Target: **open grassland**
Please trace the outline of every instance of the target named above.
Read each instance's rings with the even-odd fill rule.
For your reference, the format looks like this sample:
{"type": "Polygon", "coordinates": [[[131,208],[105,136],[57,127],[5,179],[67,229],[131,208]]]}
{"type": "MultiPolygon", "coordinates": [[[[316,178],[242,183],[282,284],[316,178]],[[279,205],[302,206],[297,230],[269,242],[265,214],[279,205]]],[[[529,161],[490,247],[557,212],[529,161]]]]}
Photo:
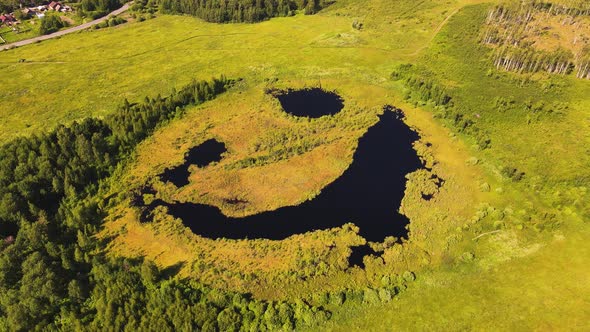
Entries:
{"type": "MultiPolygon", "coordinates": [[[[477,267],[477,263],[459,263],[450,270],[427,274],[391,304],[379,306],[366,306],[360,313],[357,308],[346,308],[334,317],[324,330],[331,331],[356,331],[379,330],[413,331],[486,330],[557,330],[584,331],[590,328],[589,321],[590,287],[588,281],[588,268],[586,259],[590,253],[588,243],[590,236],[587,226],[581,227],[576,226],[564,235],[560,233],[548,239],[543,247],[530,250],[521,257],[484,269],[477,267]]],[[[490,239],[483,240],[491,242],[496,240],[504,243],[506,239],[490,239]]]]}
{"type": "Polygon", "coordinates": [[[48,128],[86,116],[108,114],[124,98],[131,100],[142,99],[145,95],[165,94],[173,87],[179,87],[194,78],[209,78],[222,73],[228,76],[262,80],[274,77],[305,78],[309,79],[354,77],[366,82],[380,82],[385,81],[393,60],[409,56],[426,45],[433,36],[438,26],[456,8],[462,5],[462,1],[426,1],[411,5],[404,1],[375,1],[373,6],[379,17],[366,17],[366,29],[359,31],[352,28],[352,23],[360,18],[351,14],[359,5],[357,1],[343,1],[321,15],[279,18],[257,24],[208,24],[191,17],[163,16],[153,20],[97,31],[70,35],[62,38],[0,53],[0,71],[4,72],[0,93],[0,140],[48,128]],[[387,29],[378,27],[385,22],[389,25],[387,29]]]}
{"type": "Polygon", "coordinates": [[[588,330],[590,291],[587,281],[589,270],[585,263],[589,248],[587,187],[588,183],[588,97],[588,84],[574,79],[544,75],[519,75],[489,71],[487,52],[475,46],[477,28],[485,17],[486,7],[468,7],[454,17],[438,37],[430,51],[417,63],[447,86],[456,103],[472,110],[477,126],[488,131],[492,140],[492,147],[476,154],[482,158],[479,164],[496,174],[499,181],[490,187],[501,193],[501,200],[493,202],[497,207],[506,206],[504,216],[491,213],[498,231],[479,237],[473,234],[474,249],[469,254],[458,256],[445,268],[427,273],[414,286],[391,304],[366,307],[362,313],[353,307],[340,311],[326,330],[436,330],[588,330]],[[525,106],[528,98],[549,105],[557,100],[569,106],[555,114],[542,108],[534,112],[525,106]],[[516,184],[499,174],[503,164],[515,165],[527,175],[516,184]],[[537,236],[532,225],[539,224],[551,229],[556,221],[562,225],[559,229],[537,236]],[[512,100],[507,107],[491,102],[499,96],[512,100]],[[542,210],[546,215],[534,213],[542,210]]]}
{"type": "Polygon", "coordinates": [[[164,95],[193,78],[206,78],[220,74],[245,79],[220,98],[191,109],[162,128],[140,145],[133,159],[117,172],[113,193],[123,196],[150,183],[163,199],[216,204],[228,215],[245,215],[303,202],[340,175],[349,164],[358,138],[375,122],[383,104],[392,104],[405,110],[406,121],[422,135],[415,147],[430,170],[411,173],[401,211],[411,218],[409,242],[402,244],[378,244],[383,257],[365,259],[366,269],[348,267],[349,247],[363,243],[352,226],[300,235],[282,241],[208,240],[195,235],[160,209],[153,223],[141,224],[128,199],[113,207],[101,237],[110,237],[109,254],[130,257],[144,256],[161,267],[178,268],[180,278],[192,278],[220,288],[248,292],[265,299],[305,299],[322,292],[379,285],[384,276],[415,270],[420,280],[393,303],[361,309],[366,318],[356,321],[359,308],[345,308],[336,317],[335,329],[411,329],[419,324],[427,330],[513,328],[547,329],[563,326],[583,329],[589,290],[580,283],[589,272],[582,262],[588,251],[586,222],[589,218],[590,138],[590,84],[569,76],[503,73],[494,69],[490,50],[478,41],[490,4],[462,7],[478,1],[374,1],[366,8],[357,1],[340,1],[319,15],[275,19],[257,24],[214,25],[187,17],[167,16],[102,31],[78,34],[0,54],[0,71],[14,79],[1,82],[0,141],[86,116],[108,114],[124,97],[132,101],[160,93],[164,95]],[[290,117],[281,112],[276,101],[263,93],[264,88],[320,85],[337,90],[345,99],[345,109],[332,119],[324,118],[309,121],[290,117]],[[454,106],[492,141],[488,148],[481,149],[470,134],[461,133],[440,107],[413,97],[403,81],[391,81],[390,74],[400,63],[413,63],[415,73],[438,83],[451,95],[454,106]],[[229,149],[222,161],[205,169],[192,169],[189,186],[178,190],[156,178],[167,167],[180,164],[186,150],[213,137],[224,141],[229,149]],[[271,163],[241,167],[244,158],[268,156],[277,146],[291,146],[308,145],[303,154],[283,154],[271,163]],[[434,174],[446,181],[429,202],[421,194],[433,191],[430,176],[434,174]],[[226,198],[246,199],[248,204],[237,209],[223,203],[226,198]],[[506,175],[506,168],[525,174],[517,179],[506,175]],[[354,21],[364,23],[360,31],[351,27],[354,21]],[[544,305],[551,314],[541,319],[544,305]],[[558,313],[570,313],[568,322],[558,313]],[[495,319],[511,316],[498,324],[495,319]]]}
{"type": "Polygon", "coordinates": [[[489,54],[483,46],[477,47],[477,34],[486,13],[486,6],[474,6],[464,10],[454,17],[437,38],[429,51],[418,63],[430,76],[445,84],[456,105],[464,110],[468,118],[491,137],[491,147],[480,153],[491,169],[499,173],[503,167],[513,167],[525,173],[524,180],[516,184],[519,191],[517,195],[534,199],[532,193],[541,194],[547,205],[568,205],[572,209],[587,212],[587,206],[578,198],[568,197],[564,191],[579,191],[583,193],[590,177],[588,146],[590,146],[590,123],[588,114],[590,86],[587,81],[579,81],[571,75],[567,76],[540,74],[517,74],[498,72],[490,69],[489,54]]]}

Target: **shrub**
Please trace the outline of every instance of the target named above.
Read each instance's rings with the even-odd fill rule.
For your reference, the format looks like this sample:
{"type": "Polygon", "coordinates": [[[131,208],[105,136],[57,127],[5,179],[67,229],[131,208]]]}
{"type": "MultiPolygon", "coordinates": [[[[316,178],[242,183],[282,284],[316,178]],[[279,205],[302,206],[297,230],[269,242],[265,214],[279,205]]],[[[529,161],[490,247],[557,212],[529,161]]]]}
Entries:
{"type": "Polygon", "coordinates": [[[41,20],[41,24],[39,30],[40,34],[44,35],[52,33],[57,31],[62,28],[66,26],[64,22],[57,16],[47,16],[41,20]]]}
{"type": "Polygon", "coordinates": [[[378,292],[375,290],[370,288],[366,288],[364,291],[363,297],[363,301],[367,303],[374,304],[381,302],[378,292]]]}
{"type": "Polygon", "coordinates": [[[502,168],[501,173],[503,176],[517,182],[521,180],[525,175],[525,173],[520,171],[517,168],[506,166],[502,168]]]}

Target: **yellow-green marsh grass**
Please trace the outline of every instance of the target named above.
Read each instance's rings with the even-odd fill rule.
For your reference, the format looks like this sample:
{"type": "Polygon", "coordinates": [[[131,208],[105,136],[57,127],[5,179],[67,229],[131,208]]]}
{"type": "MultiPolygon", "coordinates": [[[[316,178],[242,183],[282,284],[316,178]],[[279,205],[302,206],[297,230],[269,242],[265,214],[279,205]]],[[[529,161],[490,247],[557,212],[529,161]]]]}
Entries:
{"type": "MultiPolygon", "coordinates": [[[[228,93],[211,102],[189,110],[186,115],[159,130],[138,148],[137,156],[123,176],[122,186],[128,190],[150,184],[158,192],[157,197],[169,201],[184,201],[217,205],[227,215],[242,216],[296,204],[311,198],[342,174],[350,163],[358,140],[377,119],[384,104],[399,104],[406,113],[408,123],[418,131],[422,138],[416,147],[433,172],[445,180],[445,184],[432,200],[427,202],[421,196],[422,179],[411,176],[402,209],[412,219],[410,240],[407,244],[386,249],[383,258],[386,266],[369,259],[366,271],[347,268],[348,247],[365,243],[346,227],[335,232],[323,231],[294,236],[282,241],[260,240],[208,240],[193,234],[177,220],[173,220],[163,212],[156,215],[154,223],[140,224],[136,211],[121,205],[111,216],[103,235],[114,235],[111,253],[125,256],[144,256],[164,267],[182,264],[181,275],[224,287],[249,292],[264,298],[280,298],[313,294],[323,282],[328,289],[342,289],[352,280],[359,285],[372,283],[370,275],[377,272],[401,272],[444,261],[451,245],[456,243],[455,229],[475,214],[475,206],[491,194],[481,193],[474,178],[483,180],[485,176],[478,167],[465,162],[470,156],[461,142],[449,140],[449,131],[437,125],[431,114],[405,104],[397,98],[388,96],[388,89],[376,86],[359,86],[351,82],[326,80],[321,83],[325,89],[338,91],[345,101],[345,108],[335,116],[309,120],[286,115],[274,98],[264,93],[265,84],[249,86],[247,82],[242,82],[228,93]],[[252,155],[252,146],[277,132],[305,133],[310,139],[315,136],[325,139],[324,143],[307,152],[265,165],[242,168],[229,167],[244,158],[252,155]],[[166,168],[181,164],[186,150],[210,138],[215,138],[225,143],[228,150],[220,162],[201,169],[191,168],[190,183],[180,189],[156,177],[166,168]],[[309,264],[323,262],[326,272],[319,270],[316,277],[305,282],[295,277],[298,270],[306,268],[306,256],[309,264]],[[236,197],[248,202],[244,206],[224,205],[224,199],[236,197]],[[454,204],[458,198],[466,204],[454,204]]],[[[300,87],[314,83],[301,81],[278,81],[272,87],[300,87]]],[[[387,146],[396,142],[384,142],[383,149],[386,154],[387,146]]],[[[287,147],[297,141],[282,143],[287,147]]]]}

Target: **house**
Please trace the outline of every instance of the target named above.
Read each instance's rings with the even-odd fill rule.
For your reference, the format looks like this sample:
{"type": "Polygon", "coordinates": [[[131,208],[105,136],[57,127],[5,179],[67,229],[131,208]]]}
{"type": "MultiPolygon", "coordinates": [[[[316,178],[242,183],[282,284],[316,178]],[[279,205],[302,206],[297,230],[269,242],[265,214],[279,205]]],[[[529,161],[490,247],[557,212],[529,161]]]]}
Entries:
{"type": "Polygon", "coordinates": [[[45,14],[40,12],[37,12],[36,14],[37,18],[41,19],[45,17],[45,14]]]}
{"type": "Polygon", "coordinates": [[[12,14],[3,14],[1,15],[0,16],[0,24],[4,24],[11,25],[13,21],[14,23],[16,20],[12,14]]]}
{"type": "Polygon", "coordinates": [[[22,10],[23,17],[25,18],[29,18],[35,15],[35,11],[30,8],[26,8],[22,10]]]}
{"type": "Polygon", "coordinates": [[[54,9],[56,11],[60,11],[61,9],[61,5],[59,4],[57,4],[54,9]]]}
{"type": "Polygon", "coordinates": [[[58,6],[61,7],[61,3],[55,1],[51,1],[53,2],[50,2],[48,6],[47,6],[49,10],[59,11],[59,9],[57,9],[58,6]]]}

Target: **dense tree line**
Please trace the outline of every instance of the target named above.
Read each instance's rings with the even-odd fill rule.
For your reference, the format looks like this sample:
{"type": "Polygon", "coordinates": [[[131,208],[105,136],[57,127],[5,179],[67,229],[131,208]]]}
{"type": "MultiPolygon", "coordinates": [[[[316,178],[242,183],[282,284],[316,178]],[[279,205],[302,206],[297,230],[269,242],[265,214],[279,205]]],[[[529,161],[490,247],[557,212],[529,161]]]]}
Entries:
{"type": "Polygon", "coordinates": [[[328,4],[325,0],[231,0],[212,0],[208,1],[198,0],[158,0],[160,9],[163,13],[178,13],[196,16],[210,22],[256,22],[279,16],[288,16],[293,15],[295,10],[304,10],[305,14],[314,14],[328,4]]]}
{"type": "Polygon", "coordinates": [[[102,217],[100,205],[95,196],[66,203],[60,207],[60,216],[53,221],[43,218],[22,227],[14,241],[0,244],[0,290],[3,295],[0,299],[0,329],[15,331],[59,329],[63,330],[170,331],[178,330],[229,331],[247,330],[256,331],[284,329],[290,330],[298,326],[314,324],[329,319],[329,312],[302,301],[293,303],[257,301],[246,295],[217,290],[194,282],[180,281],[172,279],[173,269],[161,271],[151,262],[139,260],[109,259],[100,253],[105,246],[91,236],[99,229],[102,217]],[[56,232],[54,223],[63,222],[66,226],[64,231],[56,232]]]}
{"type": "Polygon", "coordinates": [[[574,68],[574,56],[571,51],[563,49],[559,49],[553,52],[543,52],[527,47],[522,47],[502,46],[497,49],[494,55],[494,64],[497,69],[503,69],[509,71],[513,71],[521,73],[526,72],[532,72],[545,71],[552,74],[569,74],[574,68]]]}
{"type": "Polygon", "coordinates": [[[97,11],[104,11],[106,12],[114,10],[122,6],[122,1],[118,0],[81,0],[79,7],[82,11],[88,12],[97,11]]]}
{"type": "Polygon", "coordinates": [[[590,3],[585,0],[564,0],[556,1],[537,0],[533,1],[530,1],[530,6],[534,8],[548,13],[552,15],[566,15],[575,17],[578,16],[590,16],[590,3]]]}
{"type": "MultiPolygon", "coordinates": [[[[5,13],[9,13],[16,9],[18,9],[21,2],[20,0],[0,0],[0,14],[5,13]]],[[[42,3],[41,1],[32,1],[33,4],[38,5],[42,3]]]]}
{"type": "Polygon", "coordinates": [[[432,101],[436,105],[447,105],[451,102],[452,98],[448,95],[445,89],[430,79],[425,78],[418,75],[407,75],[405,82],[406,86],[410,87],[414,92],[418,94],[420,99],[427,101],[432,101]]]}
{"type": "Polygon", "coordinates": [[[93,19],[95,19],[104,16],[110,12],[121,7],[125,1],[121,0],[81,0],[77,8],[78,10],[78,14],[82,16],[88,16],[93,19]]]}

